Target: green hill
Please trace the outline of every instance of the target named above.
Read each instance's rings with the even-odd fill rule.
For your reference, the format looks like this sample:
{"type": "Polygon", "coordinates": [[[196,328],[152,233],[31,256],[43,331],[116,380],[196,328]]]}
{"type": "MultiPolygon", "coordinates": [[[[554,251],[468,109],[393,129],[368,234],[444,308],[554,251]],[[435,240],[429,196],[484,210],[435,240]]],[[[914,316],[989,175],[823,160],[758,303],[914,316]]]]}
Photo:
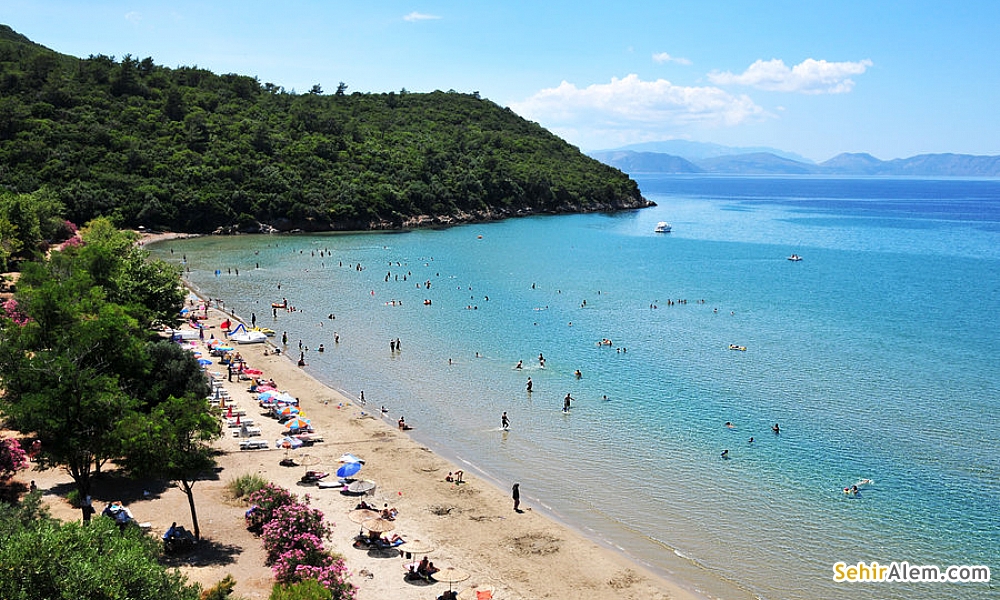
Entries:
{"type": "Polygon", "coordinates": [[[110,216],[118,225],[205,232],[236,226],[251,231],[261,222],[282,230],[313,230],[391,228],[503,218],[525,214],[615,210],[647,206],[635,182],[620,171],[593,160],[548,131],[477,95],[452,92],[351,94],[343,83],[330,95],[315,86],[309,93],[297,94],[247,76],[215,73],[195,67],[165,68],[146,58],[95,56],[81,59],[56,53],[0,25],[0,186],[7,192],[28,193],[42,189],[65,205],[67,218],[79,224],[98,215],[110,216]]]}

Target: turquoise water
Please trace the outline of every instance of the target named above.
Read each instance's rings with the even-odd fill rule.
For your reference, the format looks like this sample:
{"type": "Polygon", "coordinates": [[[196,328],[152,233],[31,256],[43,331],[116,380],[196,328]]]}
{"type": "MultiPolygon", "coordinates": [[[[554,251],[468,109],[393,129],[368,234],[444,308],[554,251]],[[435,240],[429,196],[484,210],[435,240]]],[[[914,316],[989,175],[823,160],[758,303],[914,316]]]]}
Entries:
{"type": "Polygon", "coordinates": [[[191,283],[249,320],[288,333],[291,354],[302,339],[312,374],[353,396],[364,390],[369,407],[387,406],[391,421],[404,414],[417,438],[505,487],[518,480],[525,500],[663,572],[699,582],[701,591],[713,596],[777,598],[995,598],[1000,554],[1000,463],[996,455],[1000,415],[1000,181],[870,179],[638,177],[640,187],[659,207],[621,214],[537,217],[432,231],[191,239],[153,246],[157,256],[187,263],[191,283]],[[989,565],[994,584],[835,584],[832,564],[895,560],[921,565],[989,565]],[[269,304],[284,297],[303,311],[272,316],[269,304]],[[840,490],[864,477],[875,481],[856,498],[840,490]],[[674,224],[670,235],[652,233],[660,219],[674,224]],[[501,411],[509,413],[512,431],[498,431],[501,411]],[[569,414],[560,410],[566,393],[576,399],[569,414]],[[401,352],[390,352],[389,339],[401,339],[401,352]]]}

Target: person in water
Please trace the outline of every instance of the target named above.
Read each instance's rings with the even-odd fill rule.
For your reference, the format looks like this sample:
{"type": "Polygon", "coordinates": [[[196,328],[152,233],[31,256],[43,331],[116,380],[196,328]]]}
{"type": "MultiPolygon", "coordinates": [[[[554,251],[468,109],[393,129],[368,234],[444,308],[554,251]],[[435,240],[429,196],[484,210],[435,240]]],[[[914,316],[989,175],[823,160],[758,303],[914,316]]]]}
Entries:
{"type": "Polygon", "coordinates": [[[721,458],[726,459],[730,458],[729,457],[729,451],[728,449],[724,449],[721,454],[721,458]]]}
{"type": "Polygon", "coordinates": [[[564,399],[564,401],[563,412],[567,412],[570,410],[571,406],[571,401],[574,400],[568,392],[564,399]]]}
{"type": "Polygon", "coordinates": [[[529,377],[526,384],[526,391],[531,394],[533,387],[533,383],[530,377],[529,377]]]}
{"type": "Polygon", "coordinates": [[[780,433],[780,428],[778,423],[775,423],[772,427],[772,431],[776,434],[780,433]]]}
{"type": "Polygon", "coordinates": [[[504,430],[508,430],[510,425],[506,410],[502,414],[501,419],[502,429],[504,430]]]}

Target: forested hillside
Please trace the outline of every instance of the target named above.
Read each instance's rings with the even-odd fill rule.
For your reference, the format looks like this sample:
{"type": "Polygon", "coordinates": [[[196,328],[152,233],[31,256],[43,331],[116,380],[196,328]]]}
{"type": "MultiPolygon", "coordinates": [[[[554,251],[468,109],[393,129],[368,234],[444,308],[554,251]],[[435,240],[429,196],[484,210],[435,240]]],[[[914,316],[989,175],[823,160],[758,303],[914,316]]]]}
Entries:
{"type": "Polygon", "coordinates": [[[317,85],[307,93],[288,92],[278,85],[235,74],[218,75],[196,67],[166,68],[148,58],[93,56],[80,60],[34,44],[8,27],[0,25],[0,185],[5,192],[24,194],[40,192],[65,206],[65,218],[80,224],[98,215],[110,216],[117,225],[204,232],[235,226],[252,231],[259,221],[282,230],[368,229],[498,218],[520,214],[606,210],[646,206],[636,183],[621,172],[592,159],[544,129],[473,93],[350,93],[343,82],[329,95],[317,85]]]}

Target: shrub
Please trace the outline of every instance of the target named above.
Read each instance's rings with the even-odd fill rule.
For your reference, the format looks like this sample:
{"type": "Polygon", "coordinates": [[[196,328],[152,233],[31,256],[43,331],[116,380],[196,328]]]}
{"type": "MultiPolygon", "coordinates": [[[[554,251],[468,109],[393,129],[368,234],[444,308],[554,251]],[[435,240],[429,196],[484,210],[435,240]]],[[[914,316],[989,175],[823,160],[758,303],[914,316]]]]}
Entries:
{"type": "Polygon", "coordinates": [[[8,479],[21,470],[25,469],[28,465],[28,459],[18,440],[11,438],[2,438],[0,441],[0,481],[8,479]]]}
{"type": "Polygon", "coordinates": [[[272,590],[269,600],[328,600],[332,597],[330,591],[317,581],[312,579],[309,579],[287,584],[276,583],[272,590]]]}
{"type": "Polygon", "coordinates": [[[268,482],[264,487],[250,494],[249,499],[251,507],[246,514],[247,526],[252,532],[259,533],[264,525],[271,520],[275,511],[283,506],[293,504],[297,502],[296,496],[285,489],[268,482]]]}
{"type": "Polygon", "coordinates": [[[236,584],[236,580],[232,576],[227,574],[227,576],[221,580],[212,587],[203,591],[200,596],[200,600],[226,600],[233,591],[236,584]]]}
{"type": "Polygon", "coordinates": [[[258,474],[247,474],[238,477],[229,482],[227,487],[230,494],[233,499],[248,500],[250,495],[264,488],[269,482],[258,474]]]}
{"type": "Polygon", "coordinates": [[[262,536],[264,547],[267,554],[267,564],[273,564],[281,553],[295,549],[306,551],[322,550],[322,540],[330,535],[330,528],[324,521],[322,512],[302,504],[295,503],[277,508],[272,514],[272,518],[263,525],[262,536]]]}

